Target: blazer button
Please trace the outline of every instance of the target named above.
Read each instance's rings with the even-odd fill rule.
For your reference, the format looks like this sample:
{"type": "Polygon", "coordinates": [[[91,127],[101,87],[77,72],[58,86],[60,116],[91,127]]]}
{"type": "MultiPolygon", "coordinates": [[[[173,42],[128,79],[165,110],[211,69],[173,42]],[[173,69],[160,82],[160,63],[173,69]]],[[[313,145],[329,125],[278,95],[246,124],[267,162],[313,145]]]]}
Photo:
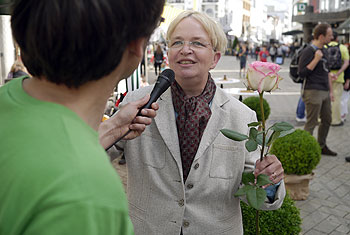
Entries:
{"type": "Polygon", "coordinates": [[[184,228],[189,227],[189,222],[188,221],[184,221],[183,223],[183,227],[186,227],[184,228]]]}
{"type": "Polygon", "coordinates": [[[199,163],[196,163],[194,167],[194,169],[198,169],[199,167],[199,163]]]}
{"type": "Polygon", "coordinates": [[[188,189],[192,189],[193,188],[193,184],[188,184],[187,187],[188,189]]]}
{"type": "Polygon", "coordinates": [[[178,205],[181,207],[184,206],[184,199],[182,199],[178,201],[178,205]]]}

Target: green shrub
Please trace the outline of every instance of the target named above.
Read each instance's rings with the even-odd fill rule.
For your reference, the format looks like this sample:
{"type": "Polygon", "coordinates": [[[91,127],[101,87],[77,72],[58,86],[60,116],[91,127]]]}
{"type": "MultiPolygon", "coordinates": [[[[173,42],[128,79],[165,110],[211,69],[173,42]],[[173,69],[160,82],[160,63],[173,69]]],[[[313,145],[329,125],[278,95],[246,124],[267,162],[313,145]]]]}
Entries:
{"type": "Polygon", "coordinates": [[[280,138],[274,141],[271,149],[271,153],[275,155],[280,161],[284,169],[284,174],[293,174],[300,175],[311,174],[313,169],[315,169],[321,158],[321,149],[318,143],[314,137],[306,131],[298,129],[294,132],[290,134],[280,138]]]}
{"type": "MultiPolygon", "coordinates": [[[[258,121],[261,121],[262,119],[260,104],[260,98],[256,96],[251,96],[253,97],[249,97],[243,100],[243,103],[256,112],[257,117],[258,121]]],[[[270,114],[270,107],[268,103],[265,99],[263,99],[263,103],[264,113],[265,120],[267,120],[270,114]]]]}
{"type": "MultiPolygon", "coordinates": [[[[280,209],[271,211],[259,211],[259,218],[260,234],[263,235],[277,234],[280,235],[298,235],[301,231],[301,220],[299,210],[294,204],[294,202],[287,194],[282,205],[280,209]]],[[[256,235],[256,226],[255,222],[256,210],[245,203],[241,201],[241,205],[243,220],[244,235],[256,235]]]]}

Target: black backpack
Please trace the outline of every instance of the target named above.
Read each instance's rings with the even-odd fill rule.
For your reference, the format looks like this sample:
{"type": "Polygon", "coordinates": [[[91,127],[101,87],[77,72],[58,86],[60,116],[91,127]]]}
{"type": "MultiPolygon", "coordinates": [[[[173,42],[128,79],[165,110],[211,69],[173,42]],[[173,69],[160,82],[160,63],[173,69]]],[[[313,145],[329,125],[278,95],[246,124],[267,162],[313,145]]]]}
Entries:
{"type": "Polygon", "coordinates": [[[339,46],[339,44],[332,46],[328,45],[327,50],[328,56],[328,60],[329,66],[331,70],[338,70],[342,67],[342,63],[341,52],[339,46]]]}
{"type": "Polygon", "coordinates": [[[289,75],[293,82],[298,83],[303,83],[304,78],[300,77],[298,71],[298,67],[299,59],[301,55],[303,50],[308,46],[308,44],[304,44],[303,46],[296,51],[292,58],[289,68],[289,75]]]}

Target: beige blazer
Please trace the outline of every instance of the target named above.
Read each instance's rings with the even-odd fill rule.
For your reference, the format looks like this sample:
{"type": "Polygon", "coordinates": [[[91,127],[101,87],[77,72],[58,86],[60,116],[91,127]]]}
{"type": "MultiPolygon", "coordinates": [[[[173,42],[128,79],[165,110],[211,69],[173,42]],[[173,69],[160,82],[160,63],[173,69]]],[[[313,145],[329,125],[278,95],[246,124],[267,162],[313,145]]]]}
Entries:
{"type": "MultiPolygon", "coordinates": [[[[256,120],[256,114],[242,103],[218,88],[211,104],[212,115],[203,134],[201,142],[191,168],[187,181],[183,183],[183,178],[181,160],[174,109],[172,103],[171,90],[170,88],[157,100],[160,107],[154,120],[141,136],[133,140],[123,143],[124,151],[126,157],[128,173],[128,185],[127,190],[130,214],[134,227],[136,235],[179,235],[182,227],[183,235],[224,235],[243,234],[242,219],[239,198],[233,196],[240,186],[242,171],[247,170],[253,170],[255,161],[260,157],[258,152],[248,153],[244,146],[244,142],[236,142],[227,138],[220,133],[221,129],[226,128],[248,134],[247,124],[256,120]]],[[[271,210],[279,208],[285,195],[285,188],[283,182],[277,191],[274,204],[264,203],[264,209],[271,210]]],[[[140,98],[151,91],[152,87],[146,87],[130,93],[125,98],[124,103],[140,98]]]]}

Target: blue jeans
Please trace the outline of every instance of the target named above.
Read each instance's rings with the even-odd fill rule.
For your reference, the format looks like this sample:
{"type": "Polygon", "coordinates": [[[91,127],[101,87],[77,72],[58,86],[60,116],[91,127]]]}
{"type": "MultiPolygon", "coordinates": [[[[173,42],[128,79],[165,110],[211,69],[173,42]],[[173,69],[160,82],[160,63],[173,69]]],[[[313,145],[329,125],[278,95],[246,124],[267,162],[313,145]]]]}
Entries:
{"type": "Polygon", "coordinates": [[[296,111],[296,115],[298,119],[299,118],[301,119],[305,117],[305,105],[301,97],[300,96],[298,103],[296,111]]]}

